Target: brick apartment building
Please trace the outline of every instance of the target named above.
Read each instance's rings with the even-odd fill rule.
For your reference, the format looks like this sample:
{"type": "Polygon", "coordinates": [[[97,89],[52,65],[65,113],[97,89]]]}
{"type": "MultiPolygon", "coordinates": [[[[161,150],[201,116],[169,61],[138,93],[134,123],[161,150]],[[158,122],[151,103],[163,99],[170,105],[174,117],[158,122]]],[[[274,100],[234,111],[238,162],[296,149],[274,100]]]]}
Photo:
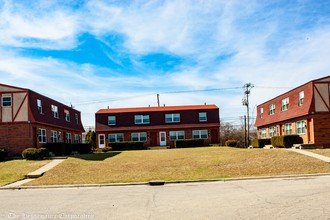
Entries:
{"type": "Polygon", "coordinates": [[[106,147],[109,142],[134,141],[138,141],[145,142],[145,146],[173,146],[175,140],[198,138],[205,139],[205,144],[214,144],[219,143],[219,129],[220,125],[219,114],[219,108],[215,105],[195,105],[193,106],[168,106],[156,107],[134,108],[100,109],[96,114],[96,126],[97,146],[100,148],[106,147]]]}
{"type": "Polygon", "coordinates": [[[301,136],[305,144],[314,144],[317,146],[330,147],[330,80],[330,76],[314,80],[313,80],[290,91],[285,93],[257,106],[257,116],[255,124],[258,130],[258,138],[270,138],[273,136],[291,134],[297,134],[301,136]]]}
{"type": "Polygon", "coordinates": [[[77,143],[81,141],[81,135],[84,130],[82,125],[80,112],[70,107],[42,95],[28,89],[1,84],[0,85],[0,96],[1,100],[0,113],[0,148],[4,148],[7,149],[10,155],[18,155],[25,149],[29,147],[39,147],[48,142],[58,142],[77,143]]]}

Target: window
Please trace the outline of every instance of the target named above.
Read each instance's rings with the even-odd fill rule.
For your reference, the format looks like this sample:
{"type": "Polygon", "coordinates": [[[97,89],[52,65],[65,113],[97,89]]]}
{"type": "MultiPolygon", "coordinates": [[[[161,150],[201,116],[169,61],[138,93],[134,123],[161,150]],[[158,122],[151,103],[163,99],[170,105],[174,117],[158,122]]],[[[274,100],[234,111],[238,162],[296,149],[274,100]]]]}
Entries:
{"type": "Polygon", "coordinates": [[[116,125],[116,116],[108,116],[108,125],[116,125]]]}
{"type": "Polygon", "coordinates": [[[75,116],[76,124],[79,124],[79,117],[77,113],[75,113],[75,116]]]}
{"type": "Polygon", "coordinates": [[[72,137],[71,133],[66,133],[66,143],[67,143],[71,144],[72,142],[72,137]]]}
{"type": "Polygon", "coordinates": [[[269,137],[271,137],[275,136],[275,127],[273,126],[271,127],[269,127],[269,137]]]}
{"type": "Polygon", "coordinates": [[[12,97],[10,96],[3,96],[2,99],[2,107],[8,107],[12,106],[12,97]]]}
{"type": "Polygon", "coordinates": [[[51,107],[52,113],[54,118],[59,118],[58,107],[54,105],[51,105],[51,107]]]}
{"type": "Polygon", "coordinates": [[[266,138],[266,128],[262,128],[261,131],[261,138],[266,138]]]}
{"type": "Polygon", "coordinates": [[[180,140],[185,139],[185,135],[184,131],[171,131],[169,132],[170,136],[170,140],[172,141],[176,140],[180,140]]]}
{"type": "Polygon", "coordinates": [[[68,110],[64,110],[65,118],[66,121],[69,122],[70,122],[71,118],[70,120],[70,112],[68,110]]]}
{"type": "Polygon", "coordinates": [[[284,111],[288,110],[289,100],[289,98],[286,98],[282,100],[282,111],[284,111]]]}
{"type": "Polygon", "coordinates": [[[299,106],[302,106],[304,102],[304,91],[301,91],[299,94],[299,106]]]}
{"type": "Polygon", "coordinates": [[[143,132],[139,133],[132,133],[131,136],[132,141],[145,142],[147,139],[147,134],[146,132],[143,132]]]}
{"type": "Polygon", "coordinates": [[[135,115],[135,124],[148,124],[150,123],[150,119],[149,115],[135,115]]]}
{"type": "Polygon", "coordinates": [[[166,123],[173,123],[180,122],[180,114],[178,113],[174,114],[167,114],[165,115],[165,119],[166,123]]]}
{"type": "Polygon", "coordinates": [[[196,139],[207,139],[208,137],[208,131],[206,130],[194,130],[193,133],[193,138],[196,139]]]}
{"type": "Polygon", "coordinates": [[[46,143],[47,141],[46,133],[46,129],[38,129],[38,137],[39,143],[46,143]]]}
{"type": "Polygon", "coordinates": [[[260,108],[260,118],[264,117],[263,116],[263,108],[260,108]]]}
{"type": "Polygon", "coordinates": [[[79,135],[77,134],[75,134],[75,138],[74,143],[80,143],[80,139],[81,140],[79,135]]]}
{"type": "Polygon", "coordinates": [[[51,143],[57,143],[58,142],[58,138],[57,131],[53,131],[52,129],[51,134],[51,143]]]}
{"type": "Polygon", "coordinates": [[[109,142],[123,142],[124,140],[124,135],[121,133],[117,134],[109,134],[108,137],[109,142]]]}
{"type": "Polygon", "coordinates": [[[42,101],[39,99],[37,99],[37,103],[38,111],[40,114],[43,114],[42,101]]]}
{"type": "Polygon", "coordinates": [[[289,135],[292,134],[292,124],[290,123],[286,123],[285,126],[285,130],[284,131],[285,135],[289,135]]]}
{"type": "Polygon", "coordinates": [[[207,113],[205,112],[200,112],[199,115],[199,121],[202,122],[206,122],[207,120],[207,113]]]}
{"type": "Polygon", "coordinates": [[[271,104],[270,106],[269,115],[271,115],[275,114],[275,104],[271,104]]]}
{"type": "Polygon", "coordinates": [[[303,121],[297,121],[296,124],[296,128],[297,132],[296,133],[300,135],[301,134],[305,134],[305,121],[301,120],[303,121]]]}

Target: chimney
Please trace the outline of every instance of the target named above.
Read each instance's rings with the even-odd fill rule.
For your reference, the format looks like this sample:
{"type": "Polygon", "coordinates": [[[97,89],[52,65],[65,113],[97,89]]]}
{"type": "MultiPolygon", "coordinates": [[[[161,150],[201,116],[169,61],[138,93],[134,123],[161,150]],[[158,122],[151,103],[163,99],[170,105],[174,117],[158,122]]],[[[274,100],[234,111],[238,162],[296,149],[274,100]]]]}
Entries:
{"type": "Polygon", "coordinates": [[[107,106],[107,109],[109,109],[109,106],[107,106]]]}

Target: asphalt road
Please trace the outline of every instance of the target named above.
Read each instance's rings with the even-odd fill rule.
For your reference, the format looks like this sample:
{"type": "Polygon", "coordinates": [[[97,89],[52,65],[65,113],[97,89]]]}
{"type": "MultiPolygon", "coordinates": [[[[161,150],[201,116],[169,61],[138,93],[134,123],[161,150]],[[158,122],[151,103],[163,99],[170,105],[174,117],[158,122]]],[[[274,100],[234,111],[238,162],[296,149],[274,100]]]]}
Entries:
{"type": "Polygon", "coordinates": [[[0,219],[132,219],[241,219],[330,219],[330,176],[318,176],[318,177],[236,181],[200,183],[170,184],[163,186],[119,186],[76,188],[42,189],[0,190],[0,219]]]}

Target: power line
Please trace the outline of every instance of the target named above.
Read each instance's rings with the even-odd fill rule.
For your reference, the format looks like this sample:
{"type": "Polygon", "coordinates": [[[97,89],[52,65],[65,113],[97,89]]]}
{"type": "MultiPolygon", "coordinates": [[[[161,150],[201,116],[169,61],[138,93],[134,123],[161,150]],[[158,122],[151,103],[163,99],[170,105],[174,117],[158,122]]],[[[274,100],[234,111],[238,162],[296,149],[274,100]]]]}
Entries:
{"type": "MultiPolygon", "coordinates": [[[[94,104],[103,103],[107,102],[125,100],[132,99],[142,97],[150,96],[160,94],[177,94],[188,93],[207,92],[217,91],[230,90],[240,89],[243,87],[229,87],[227,88],[219,88],[203,89],[197,90],[199,89],[191,90],[186,90],[170,91],[166,92],[150,93],[143,94],[132,96],[121,97],[109,99],[105,99],[90,101],[78,103],[75,104],[75,106],[89,105],[94,104]]],[[[256,86],[253,88],[266,89],[291,89],[291,87],[274,87],[260,86],[256,86]]]]}
{"type": "Polygon", "coordinates": [[[90,102],[76,103],[75,106],[87,105],[92,104],[102,103],[111,101],[115,101],[131,99],[135,98],[148,96],[160,94],[174,94],[185,93],[204,92],[218,91],[222,90],[241,89],[241,87],[232,87],[230,88],[217,88],[198,90],[189,90],[173,91],[157,93],[150,93],[133,96],[124,97],[113,99],[107,99],[91,101],[90,102]]]}

